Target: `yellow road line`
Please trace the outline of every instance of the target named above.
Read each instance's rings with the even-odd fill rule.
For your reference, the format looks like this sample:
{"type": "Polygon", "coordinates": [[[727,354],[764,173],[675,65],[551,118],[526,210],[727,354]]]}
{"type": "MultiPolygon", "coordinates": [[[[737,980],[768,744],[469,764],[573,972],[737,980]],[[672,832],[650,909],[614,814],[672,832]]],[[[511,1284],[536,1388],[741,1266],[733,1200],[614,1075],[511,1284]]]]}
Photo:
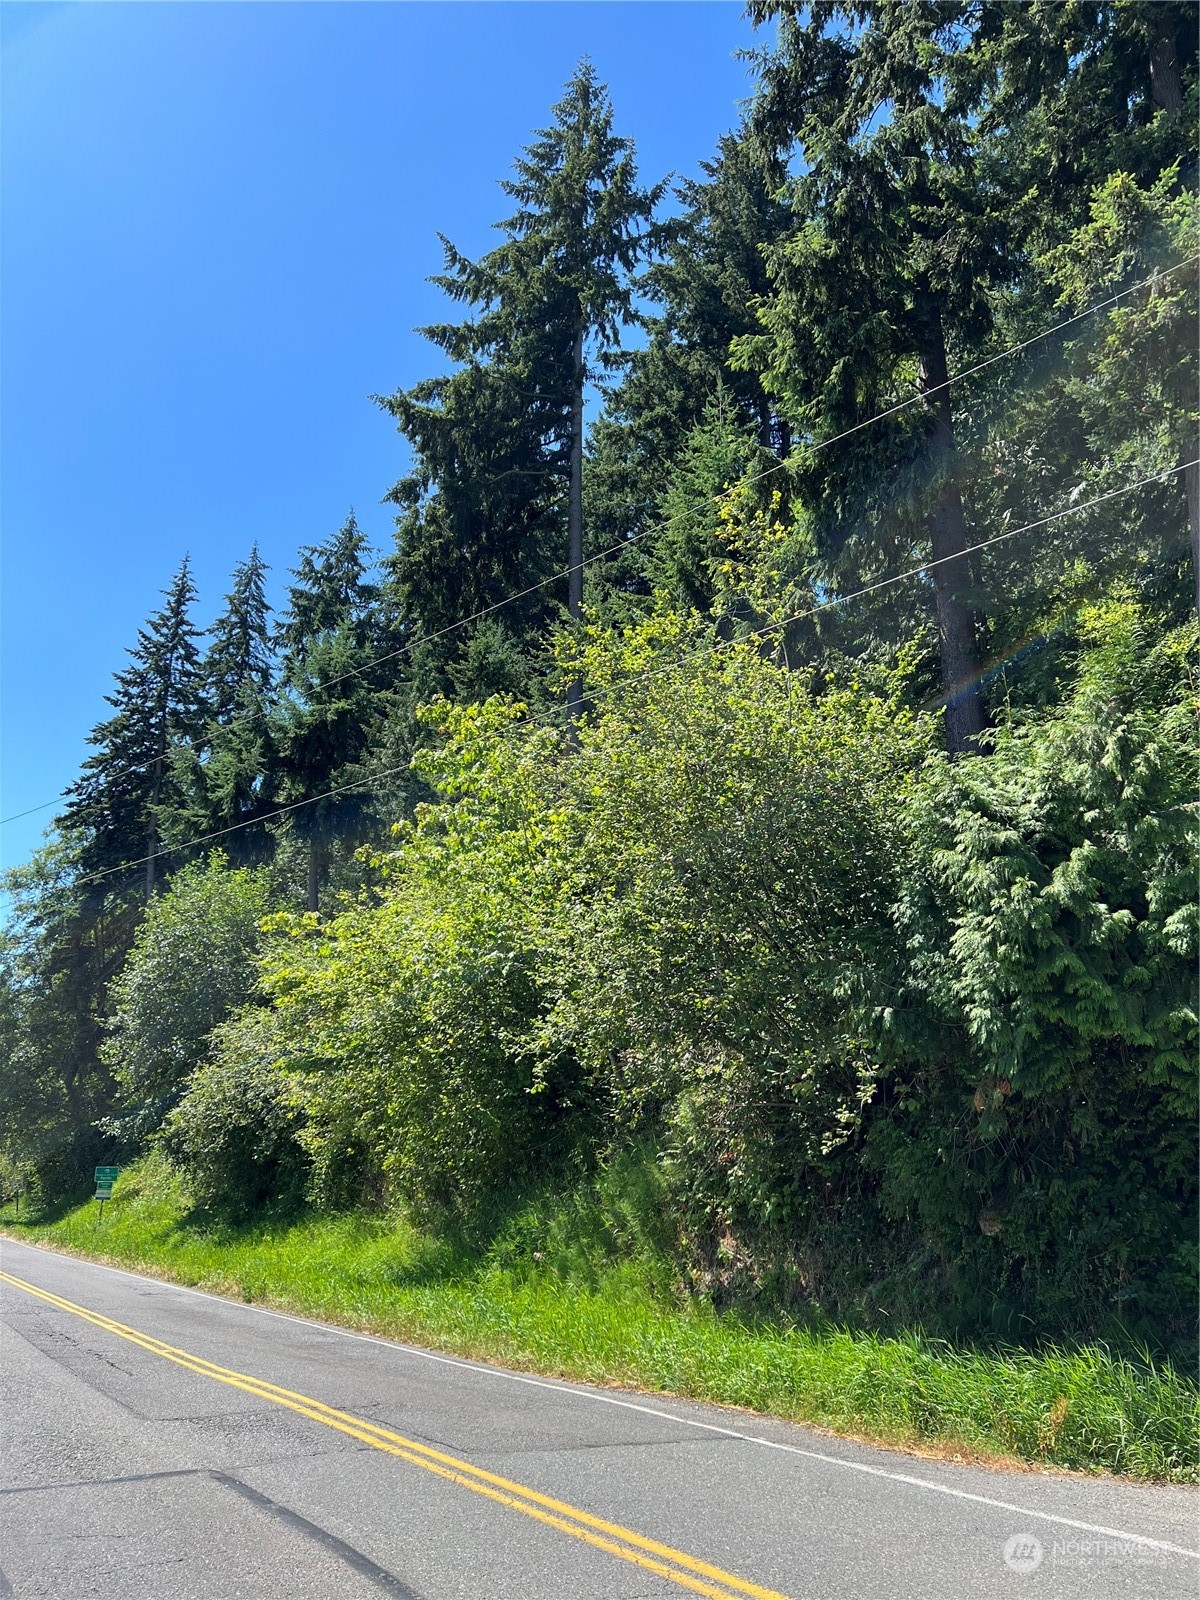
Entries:
{"type": "Polygon", "coordinates": [[[222,1367],[0,1270],[0,1280],[199,1375],[223,1383],[296,1412],[495,1501],[617,1557],[714,1600],[728,1600],[734,1595],[757,1600],[787,1600],[784,1596],[561,1501],[370,1422],[264,1380],[222,1367]]]}

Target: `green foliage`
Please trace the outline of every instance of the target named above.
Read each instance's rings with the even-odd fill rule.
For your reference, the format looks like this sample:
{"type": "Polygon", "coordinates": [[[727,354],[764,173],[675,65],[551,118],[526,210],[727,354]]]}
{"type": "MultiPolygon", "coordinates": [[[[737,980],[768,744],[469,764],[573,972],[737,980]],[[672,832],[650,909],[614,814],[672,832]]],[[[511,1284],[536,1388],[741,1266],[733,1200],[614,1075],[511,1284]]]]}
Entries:
{"type": "Polygon", "coordinates": [[[309,910],[316,911],[334,843],[341,838],[358,843],[370,834],[371,801],[368,786],[353,780],[379,726],[381,707],[375,692],[380,686],[370,667],[382,651],[378,588],[367,578],[372,558],[352,512],[343,526],[324,546],[305,547],[288,593],[289,605],[277,629],[282,656],[282,687],[273,734],[280,798],[290,803],[286,828],[303,842],[307,852],[306,889],[309,910]]]}
{"type": "Polygon", "coordinates": [[[299,1137],[304,1121],[291,1084],[271,1060],[272,1031],[264,1020],[257,1018],[222,1033],[236,1037],[239,1053],[236,1062],[220,1055],[194,1073],[186,1094],[165,1121],[157,1141],[169,1160],[186,1178],[191,1199],[216,1216],[243,1222],[268,1202],[291,1204],[302,1196],[308,1167],[299,1137]]]}
{"type": "Polygon", "coordinates": [[[1048,1316],[1069,1326],[1123,1324],[1145,1338],[1157,1327],[1187,1338],[1196,1262],[1194,1231],[1197,1009],[1194,627],[1160,638],[1133,601],[1115,599],[1084,614],[1086,651],[1073,697],[1049,716],[998,730],[991,758],[964,766],[932,765],[911,807],[913,847],[898,908],[908,968],[883,1021],[899,1059],[869,1144],[887,1210],[920,1218],[955,1267],[965,1291],[984,1292],[1004,1325],[1048,1316]]]}
{"type": "Polygon", "coordinates": [[[165,596],[165,603],[139,631],[137,644],[128,651],[132,663],[116,675],[114,691],[106,698],[115,712],[95,727],[87,740],[97,751],[84,763],[82,777],[68,789],[69,802],[57,826],[73,837],[84,872],[104,874],[106,888],[124,888],[142,878],[148,898],[157,884],[159,844],[186,800],[174,771],[174,759],[198,733],[202,715],[196,632],[190,613],[197,594],[186,557],[165,596]]]}
{"type": "MultiPolygon", "coordinates": [[[[735,367],[731,357],[734,340],[757,330],[756,305],[770,290],[767,253],[789,230],[792,215],[778,190],[777,176],[763,163],[743,130],[722,137],[715,158],[701,162],[702,181],[682,180],[674,190],[683,212],[663,226],[663,251],[645,273],[644,291],[652,306],[645,345],[631,351],[621,383],[608,393],[604,411],[593,429],[586,473],[589,523],[599,547],[607,548],[632,535],[644,542],[590,574],[592,589],[608,595],[628,586],[647,558],[653,563],[658,545],[655,524],[664,508],[669,539],[679,508],[661,506],[662,484],[687,468],[688,441],[716,407],[728,433],[754,438],[767,466],[779,469],[791,446],[790,426],[767,391],[759,367],[735,367]]],[[[712,491],[702,482],[698,498],[712,491]]]]}
{"type": "MultiPolygon", "coordinates": [[[[441,284],[464,318],[424,330],[451,369],[385,401],[413,452],[382,581],[353,515],[326,544],[303,548],[273,637],[261,560],[243,563],[200,657],[186,563],[135,645],[54,841],[4,882],[14,901],[0,972],[0,1173],[59,1203],[119,1135],[127,1155],[177,1095],[162,1146],[220,1232],[284,1202],[402,1217],[410,1311],[511,1355],[494,1322],[516,1317],[537,1359],[649,1381],[845,1422],[877,1408],[920,1437],[948,1429],[1054,1460],[1179,1469],[1177,1389],[1158,1433],[1156,1376],[1094,1353],[995,1358],[931,1348],[936,1333],[1185,1350],[1195,1317],[1195,569],[1200,569],[1195,342],[1195,25],[1184,4],[1063,5],[754,0],[751,16],[778,29],[755,63],[755,100],[665,224],[586,62],[514,167],[498,246],[472,262],[448,244],[441,284]],[[272,860],[272,874],[183,861],[214,830],[236,864],[272,860]],[[1089,1408],[1089,1385],[1137,1422],[1143,1449],[1089,1408]],[[606,1344],[612,1298],[651,1297],[606,1344]],[[573,1295],[596,1311],[591,1331],[563,1332],[573,1295]],[[463,1270],[436,1306],[414,1281],[463,1270]],[[711,1317],[699,1300],[773,1323],[765,1330],[711,1317]],[[582,462],[584,392],[602,403],[582,462]],[[566,740],[551,725],[565,687],[573,710],[566,740]]],[[[372,1234],[362,1219],[329,1225],[331,1240],[372,1234]]]]}
{"type": "Polygon", "coordinates": [[[661,502],[662,524],[644,557],[647,580],[673,609],[709,614],[716,609],[738,615],[744,604],[741,594],[729,594],[729,584],[723,581],[725,507],[732,490],[754,469],[767,470],[767,457],[756,449],[752,433],[730,413],[722,395],[709,405],[681,450],[661,502]]]}
{"type": "Polygon", "coordinates": [[[273,810],[276,775],[271,720],[276,694],[274,655],[265,585],[267,569],[255,546],[247,560],[237,566],[224,609],[207,633],[211,642],[199,665],[205,728],[189,748],[176,756],[175,770],[191,801],[181,813],[172,831],[180,839],[221,831],[225,834],[225,847],[236,862],[249,863],[269,857],[271,843],[265,822],[253,823],[273,810]]]}
{"type": "MultiPolygon", "coordinates": [[[[407,830],[396,858],[383,862],[382,902],[350,906],[324,927],[307,918],[280,918],[263,963],[262,988],[273,999],[274,1057],[295,1074],[308,1117],[304,1140],[312,1156],[315,1194],[328,1203],[397,1196],[424,1210],[472,1213],[483,1197],[553,1155],[553,1096],[543,1092],[551,1081],[521,1041],[543,1004],[535,935],[539,870],[523,876],[538,829],[533,817],[527,838],[488,837],[466,810],[428,810],[407,830]]],[[[250,1015],[221,1035],[221,1058],[234,1071],[243,1054],[242,1032],[261,1025],[250,1015]]],[[[476,718],[465,711],[462,738],[470,743],[476,718]]]]}
{"type": "Polygon", "coordinates": [[[50,1205],[79,1190],[107,1142],[91,1125],[112,1106],[116,1086],[100,1052],[107,990],[128,949],[136,922],[136,898],[80,882],[79,848],[75,839],[58,837],[36,852],[29,862],[4,874],[2,887],[10,897],[10,918],[0,945],[0,1150],[37,1198],[50,1205]]]}
{"type": "Polygon", "coordinates": [[[131,1102],[165,1106],[207,1056],[211,1031],[254,993],[260,925],[271,908],[270,886],[264,870],[231,869],[223,856],[215,852],[207,862],[195,862],[174,875],[169,890],[151,904],[112,992],[113,1010],[103,1053],[131,1102]]]}
{"type": "Polygon", "coordinates": [[[640,188],[632,141],[614,133],[612,103],[586,58],[567,84],[548,128],[539,131],[500,186],[517,210],[498,225],[503,241],[477,261],[468,259],[444,238],[445,271],[432,280],[471,313],[467,320],[420,330],[455,364],[455,370],[380,400],[414,448],[414,470],[390,492],[401,509],[390,577],[399,606],[417,637],[455,629],[429,652],[434,691],[451,687],[451,670],[471,635],[455,625],[509,595],[504,622],[529,653],[566,596],[545,583],[567,560],[567,496],[576,483],[572,444],[579,444],[584,391],[622,363],[621,334],[641,319],[635,302],[639,266],[652,244],[652,218],[664,187],[640,188]]]}
{"type": "Polygon", "coordinates": [[[902,795],[933,730],[902,707],[902,678],[879,675],[878,686],[826,683],[808,689],[746,645],[696,653],[682,668],[660,666],[623,693],[620,680],[645,659],[648,646],[673,656],[683,641],[650,628],[596,644],[588,662],[588,681],[613,684],[614,697],[584,734],[568,792],[581,829],[582,885],[565,907],[563,966],[570,974],[554,1022],[591,1077],[606,1083],[620,1126],[660,1118],[690,1227],[709,1235],[732,1226],[799,1228],[836,1152],[852,1137],[872,1070],[851,1005],[888,938],[888,883],[896,883],[902,795]]]}
{"type": "MultiPolygon", "coordinates": [[[[622,1167],[554,1195],[540,1194],[515,1207],[489,1246],[472,1250],[393,1218],[261,1215],[237,1228],[188,1211],[188,1194],[151,1162],[126,1172],[104,1219],[106,1255],[209,1290],[464,1355],[595,1383],[612,1383],[744,1407],[892,1443],[986,1460],[998,1452],[1039,1464],[1190,1482],[1197,1478],[1195,1382],[1170,1365],[1120,1358],[1104,1348],[983,1349],[902,1332],[866,1333],[833,1326],[714,1315],[704,1307],[674,1301],[672,1265],[645,1233],[658,1182],[641,1157],[631,1157],[622,1167]]],[[[94,1206],[29,1235],[76,1251],[95,1249],[94,1206]]]]}

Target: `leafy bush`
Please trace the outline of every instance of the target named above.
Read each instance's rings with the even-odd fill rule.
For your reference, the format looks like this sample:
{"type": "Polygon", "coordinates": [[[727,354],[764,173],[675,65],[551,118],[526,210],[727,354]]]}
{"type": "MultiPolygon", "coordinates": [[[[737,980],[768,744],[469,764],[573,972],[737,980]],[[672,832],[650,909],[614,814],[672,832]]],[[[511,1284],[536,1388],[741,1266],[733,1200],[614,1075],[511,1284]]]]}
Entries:
{"type": "MultiPolygon", "coordinates": [[[[656,1128],[669,1154],[677,1198],[700,1253],[745,1232],[793,1234],[804,1227],[855,1135],[873,1071],[853,1003],[893,936],[887,909],[900,881],[903,794],[932,739],[933,725],[902,707],[903,676],[878,673],[872,683],[801,682],[749,644],[700,656],[617,695],[583,739],[566,781],[579,835],[581,891],[564,907],[567,984],[554,1021],[593,1082],[604,1085],[620,1129],[656,1128]]],[[[644,633],[627,635],[622,652],[598,648],[589,664],[588,681],[620,683],[648,642],[644,633]]]]}
{"type": "Polygon", "coordinates": [[[886,1210],[920,1220],[968,1292],[982,1294],[1005,1332],[1014,1334],[1046,1319],[1061,1327],[1094,1328],[1113,1318],[1143,1338],[1166,1326],[1179,1338],[1190,1328],[1195,1281],[1196,963],[1197,953],[1194,700],[1189,669],[1195,626],[1158,640],[1135,604],[1118,598],[1085,616],[1086,651],[1074,695],[1058,711],[998,731],[988,760],[929,766],[911,809],[913,850],[898,908],[908,966],[898,997],[881,1013],[894,1061],[868,1142],[886,1210]]]}
{"type": "Polygon", "coordinates": [[[299,1139],[304,1117],[290,1080],[273,1064],[274,1043],[269,1016],[251,1014],[226,1028],[220,1043],[226,1054],[200,1068],[160,1132],[158,1141],[171,1163],[185,1175],[193,1198],[199,1205],[235,1221],[245,1220],[266,1201],[297,1201],[303,1193],[308,1163],[299,1139]],[[236,1059],[231,1059],[231,1046],[236,1040],[236,1059]]]}
{"type": "Polygon", "coordinates": [[[206,1056],[210,1032],[253,994],[260,925],[270,909],[269,881],[264,870],[231,869],[223,856],[215,851],[208,861],[192,863],[176,873],[167,892],[150,903],[128,959],[112,989],[114,1008],[104,1052],[131,1102],[153,1102],[165,1109],[174,1093],[206,1056]]]}
{"type": "MultiPolygon", "coordinates": [[[[422,1211],[471,1216],[493,1193],[553,1158],[559,1103],[554,1065],[539,1054],[532,1033],[545,1004],[539,937],[545,872],[537,859],[545,835],[532,807],[517,808],[521,761],[511,770],[507,788],[489,788],[502,760],[496,731],[512,714],[471,708],[451,720],[443,778],[461,786],[454,801],[423,809],[392,855],[375,862],[382,889],[322,926],[312,917],[279,917],[262,965],[262,987],[273,1002],[274,1049],[306,1108],[305,1145],[311,1155],[313,1197],[326,1204],[406,1202],[422,1211]]],[[[251,1016],[223,1033],[219,1059],[233,1069],[243,1054],[242,1029],[258,1027],[251,1016]]]]}
{"type": "MultiPolygon", "coordinates": [[[[278,917],[259,965],[264,1008],[246,1010],[216,1031],[214,1065],[202,1068],[171,1123],[167,1146],[208,1195],[279,1193],[306,1171],[309,1195],[322,1206],[394,1205],[500,1232],[496,1249],[521,1251],[520,1198],[616,1171],[633,1145],[654,1172],[662,1257],[708,1297],[961,1334],[989,1326],[1003,1338],[1123,1333],[1127,1341],[1181,1340],[1193,1295],[1195,842],[1188,630],[1167,634],[1121,595],[1084,613],[1075,689],[1063,707],[1002,725],[987,757],[952,763],[936,752],[933,722],[905,709],[903,673],[803,684],[749,644],[686,654],[683,624],[661,617],[619,634],[596,629],[584,646],[596,704],[572,751],[502,701],[425,712],[441,743],[420,757],[421,778],[437,796],[372,864],[373,889],[333,919],[278,917]]],[[[610,1229],[576,1217],[578,1261],[601,1258],[610,1229]]]]}

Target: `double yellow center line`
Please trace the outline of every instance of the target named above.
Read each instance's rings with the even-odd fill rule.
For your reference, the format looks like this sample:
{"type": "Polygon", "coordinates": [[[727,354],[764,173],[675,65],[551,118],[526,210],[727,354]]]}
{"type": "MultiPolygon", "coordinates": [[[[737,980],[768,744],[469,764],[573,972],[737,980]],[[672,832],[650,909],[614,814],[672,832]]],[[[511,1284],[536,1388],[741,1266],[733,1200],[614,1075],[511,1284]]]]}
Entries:
{"type": "Polygon", "coordinates": [[[228,1369],[72,1302],[0,1270],[1,1281],[183,1368],[290,1410],[518,1512],[596,1548],[712,1600],[729,1600],[735,1596],[761,1600],[787,1600],[784,1596],[628,1529],[375,1424],[264,1380],[228,1369]]]}

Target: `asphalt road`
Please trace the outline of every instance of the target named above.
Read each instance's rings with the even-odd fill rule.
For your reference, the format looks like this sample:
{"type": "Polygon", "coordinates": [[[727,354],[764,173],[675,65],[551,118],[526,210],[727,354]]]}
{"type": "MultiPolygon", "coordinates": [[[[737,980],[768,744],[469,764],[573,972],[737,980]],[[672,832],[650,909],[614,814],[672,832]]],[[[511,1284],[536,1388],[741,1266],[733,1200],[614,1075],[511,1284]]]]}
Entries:
{"type": "Polygon", "coordinates": [[[1188,1489],[958,1467],[857,1446],[788,1424],[707,1406],[540,1380],[244,1306],[4,1240],[0,1245],[0,1596],[62,1600],[353,1600],[381,1594],[418,1600],[664,1600],[689,1593],[750,1600],[953,1600],[1195,1596],[1200,1576],[1196,1494],[1188,1489]]]}

